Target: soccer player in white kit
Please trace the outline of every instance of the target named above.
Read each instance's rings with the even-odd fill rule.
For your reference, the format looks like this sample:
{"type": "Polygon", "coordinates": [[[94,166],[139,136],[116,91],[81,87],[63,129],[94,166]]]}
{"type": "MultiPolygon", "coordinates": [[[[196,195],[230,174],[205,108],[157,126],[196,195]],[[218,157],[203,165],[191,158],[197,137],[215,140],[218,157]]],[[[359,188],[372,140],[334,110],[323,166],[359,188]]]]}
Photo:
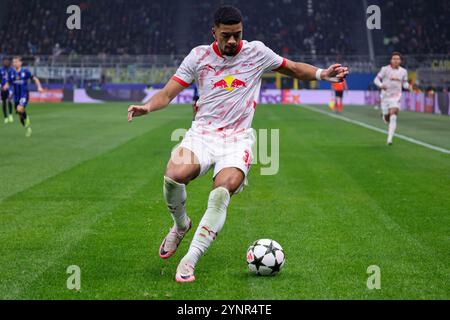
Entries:
{"type": "Polygon", "coordinates": [[[248,42],[242,39],[243,32],[242,15],[237,8],[230,6],[223,6],[216,11],[212,30],[214,41],[211,45],[202,45],[194,48],[184,60],[175,74],[161,91],[154,95],[145,105],[139,106],[133,105],[128,108],[128,120],[164,108],[185,88],[194,82],[197,84],[200,98],[197,102],[197,110],[192,126],[185,136],[178,148],[173,151],[165,172],[163,186],[165,200],[175,224],[164,239],[159,250],[160,257],[164,259],[171,257],[192,225],[190,218],[186,215],[185,205],[187,197],[186,186],[191,180],[203,175],[213,166],[214,171],[213,186],[209,196],[207,209],[199,224],[187,253],[181,260],[177,269],[175,279],[179,282],[190,282],[195,280],[194,272],[197,262],[221,230],[224,224],[231,195],[238,193],[242,190],[252,159],[252,148],[254,141],[251,126],[261,85],[261,78],[264,72],[273,70],[301,80],[313,80],[320,79],[335,82],[343,81],[349,70],[337,63],[324,70],[307,64],[293,62],[278,55],[259,41],[248,42]]]}
{"type": "Polygon", "coordinates": [[[373,82],[381,89],[380,99],[381,97],[381,107],[384,121],[388,124],[388,133],[387,144],[392,146],[393,139],[397,125],[397,118],[399,113],[402,94],[402,88],[406,90],[409,89],[407,70],[401,67],[402,58],[400,52],[393,52],[391,58],[390,65],[382,67],[373,82]]]}

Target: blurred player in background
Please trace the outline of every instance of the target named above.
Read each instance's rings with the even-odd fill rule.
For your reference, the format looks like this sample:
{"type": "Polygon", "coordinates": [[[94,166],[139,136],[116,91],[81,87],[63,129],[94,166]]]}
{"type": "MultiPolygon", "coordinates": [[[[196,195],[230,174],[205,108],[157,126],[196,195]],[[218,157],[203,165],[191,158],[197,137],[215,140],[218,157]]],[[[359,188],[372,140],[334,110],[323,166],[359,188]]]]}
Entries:
{"type": "Polygon", "coordinates": [[[2,58],[2,68],[0,69],[1,85],[1,93],[2,107],[4,118],[4,122],[5,124],[13,122],[12,107],[12,88],[9,84],[9,80],[11,76],[12,71],[13,71],[10,65],[10,60],[7,58],[2,58]]]}
{"type": "Polygon", "coordinates": [[[26,137],[30,137],[32,133],[31,126],[31,122],[26,110],[29,100],[29,94],[28,83],[30,79],[34,81],[36,85],[39,92],[43,92],[44,91],[38,78],[34,76],[28,69],[22,67],[22,58],[17,56],[13,58],[13,69],[11,73],[10,79],[10,83],[13,87],[14,100],[16,111],[19,115],[20,121],[26,129],[26,137]]]}
{"type": "Polygon", "coordinates": [[[338,64],[333,65],[325,70],[307,64],[290,61],[278,55],[259,41],[248,42],[242,39],[243,33],[242,15],[237,8],[230,6],[223,6],[215,13],[212,31],[214,42],[210,45],[202,45],[193,49],[163,89],[152,97],[145,105],[128,107],[128,122],[136,117],[165,108],[181,91],[195,81],[199,90],[198,109],[191,127],[177,149],[173,151],[167,166],[163,181],[164,196],[174,224],[160,246],[159,255],[165,260],[174,254],[185,235],[191,228],[192,223],[186,212],[186,184],[214,168],[212,192],[210,192],[206,211],[199,224],[187,253],[181,260],[177,269],[175,279],[179,282],[190,282],[195,280],[194,270],[199,259],[208,248],[220,232],[225,223],[230,197],[242,190],[252,161],[252,147],[255,141],[251,125],[260,91],[263,72],[276,71],[294,78],[307,81],[316,80],[326,80],[332,82],[341,82],[348,73],[348,69],[338,64]]]}
{"type": "Polygon", "coordinates": [[[381,89],[380,99],[381,98],[380,104],[384,121],[388,124],[388,133],[387,144],[392,145],[395,132],[397,125],[397,118],[399,113],[402,94],[402,89],[408,90],[409,88],[408,77],[407,70],[400,66],[403,58],[399,52],[392,52],[390,65],[382,67],[374,80],[376,86],[381,89]]]}
{"type": "Polygon", "coordinates": [[[347,84],[345,80],[344,81],[337,83],[332,83],[332,88],[334,92],[334,108],[333,108],[336,113],[342,113],[343,109],[343,98],[344,90],[348,90],[347,84]]]}

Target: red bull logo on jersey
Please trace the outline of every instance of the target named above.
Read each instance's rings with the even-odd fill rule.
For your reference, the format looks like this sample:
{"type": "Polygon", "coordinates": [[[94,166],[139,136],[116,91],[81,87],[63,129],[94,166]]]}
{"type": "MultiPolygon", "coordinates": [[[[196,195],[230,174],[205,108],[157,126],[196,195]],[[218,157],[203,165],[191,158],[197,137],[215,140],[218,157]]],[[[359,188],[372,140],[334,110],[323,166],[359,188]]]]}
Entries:
{"type": "Polygon", "coordinates": [[[244,87],[246,87],[246,82],[243,81],[232,76],[226,76],[221,80],[214,83],[213,84],[213,89],[217,88],[221,88],[226,90],[230,92],[237,88],[244,87]]]}

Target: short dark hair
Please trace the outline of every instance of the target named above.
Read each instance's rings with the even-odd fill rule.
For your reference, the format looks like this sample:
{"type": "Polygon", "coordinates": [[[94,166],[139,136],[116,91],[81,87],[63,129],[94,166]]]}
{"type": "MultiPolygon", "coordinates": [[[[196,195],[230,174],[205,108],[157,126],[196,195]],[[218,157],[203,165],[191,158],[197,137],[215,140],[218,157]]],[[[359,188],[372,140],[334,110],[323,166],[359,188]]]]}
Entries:
{"type": "Polygon", "coordinates": [[[394,56],[399,56],[402,61],[403,59],[403,58],[400,52],[396,51],[394,51],[393,53],[392,51],[391,58],[394,56]]]}
{"type": "Polygon", "coordinates": [[[215,26],[217,26],[221,24],[228,25],[233,25],[242,22],[242,14],[240,10],[234,6],[226,5],[227,6],[222,6],[215,12],[214,17],[214,22],[215,26]]]}

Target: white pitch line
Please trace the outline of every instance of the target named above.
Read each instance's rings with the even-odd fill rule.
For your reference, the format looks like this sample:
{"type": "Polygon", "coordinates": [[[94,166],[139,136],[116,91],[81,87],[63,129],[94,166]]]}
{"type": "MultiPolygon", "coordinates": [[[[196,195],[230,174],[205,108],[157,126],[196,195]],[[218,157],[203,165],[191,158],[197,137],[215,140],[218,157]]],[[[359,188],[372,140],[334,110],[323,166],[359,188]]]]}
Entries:
{"type": "MultiPolygon", "coordinates": [[[[342,115],[337,115],[308,105],[299,105],[309,110],[329,116],[333,118],[339,119],[346,122],[358,125],[365,128],[385,134],[388,134],[388,131],[379,128],[360,121],[354,120],[349,118],[342,115]]],[[[400,134],[395,133],[395,137],[396,137],[409,142],[428,148],[445,154],[450,154],[450,150],[429,144],[419,140],[400,134]]]]}

